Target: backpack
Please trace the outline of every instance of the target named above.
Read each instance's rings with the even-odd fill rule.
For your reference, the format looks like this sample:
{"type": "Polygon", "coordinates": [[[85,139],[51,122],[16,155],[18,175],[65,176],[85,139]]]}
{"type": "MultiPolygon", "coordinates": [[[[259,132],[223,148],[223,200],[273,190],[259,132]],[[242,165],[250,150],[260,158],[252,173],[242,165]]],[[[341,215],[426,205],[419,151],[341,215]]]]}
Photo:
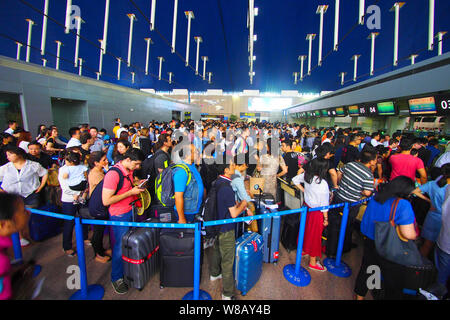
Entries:
{"type": "Polygon", "coordinates": [[[179,163],[181,164],[173,164],[166,168],[160,173],[158,175],[155,181],[155,193],[157,198],[162,205],[166,207],[174,207],[175,203],[174,194],[175,196],[174,187],[173,176],[175,168],[180,168],[184,169],[188,177],[186,185],[190,183],[192,176],[190,169],[185,164],[179,163]]]}
{"type": "MultiPolygon", "coordinates": [[[[106,219],[108,216],[108,207],[103,205],[102,196],[104,178],[102,180],[94,189],[89,200],[89,212],[92,217],[98,219],[106,219]]],[[[122,188],[125,177],[120,169],[116,167],[111,167],[108,172],[113,170],[119,174],[119,182],[116,189],[115,194],[122,188]]],[[[129,179],[128,177],[125,178],[129,179]]]]}
{"type": "MultiPolygon", "coordinates": [[[[209,191],[206,199],[203,205],[203,208],[201,213],[201,217],[203,221],[213,221],[217,220],[217,194],[220,189],[216,189],[217,179],[211,183],[211,187],[209,191]]],[[[214,239],[218,235],[221,225],[216,225],[214,226],[204,227],[203,234],[206,240],[206,241],[214,239]]]]}

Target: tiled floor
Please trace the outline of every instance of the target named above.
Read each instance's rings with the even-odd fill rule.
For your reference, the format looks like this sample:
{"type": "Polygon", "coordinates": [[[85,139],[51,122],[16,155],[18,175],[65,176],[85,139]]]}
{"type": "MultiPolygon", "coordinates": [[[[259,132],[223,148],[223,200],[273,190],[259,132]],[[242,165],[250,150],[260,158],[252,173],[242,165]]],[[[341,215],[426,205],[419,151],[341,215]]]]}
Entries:
{"type": "MultiPolygon", "coordinates": [[[[280,258],[277,264],[264,264],[262,276],[257,284],[248,292],[246,296],[238,295],[239,300],[353,300],[353,288],[356,276],[359,270],[362,254],[362,245],[348,253],[343,255],[343,260],[352,268],[352,275],[348,278],[339,278],[328,272],[318,272],[310,269],[311,283],[305,287],[297,287],[289,283],[283,276],[283,267],[288,264],[295,264],[296,256],[296,251],[287,252],[280,244],[280,258]]],[[[38,277],[46,277],[39,299],[44,300],[67,300],[77,290],[68,288],[71,274],[68,270],[69,266],[78,264],[77,257],[67,257],[62,250],[62,234],[43,242],[34,244],[22,250],[25,259],[33,258],[42,266],[42,270],[38,277]]],[[[92,247],[85,244],[88,284],[99,284],[105,288],[104,300],[179,300],[193,288],[166,288],[160,289],[159,282],[159,273],[154,275],[142,291],[131,289],[126,295],[119,295],[114,292],[110,282],[110,276],[111,268],[110,263],[104,264],[94,261],[92,247]]],[[[210,294],[214,300],[221,298],[221,280],[210,282],[206,259],[204,259],[200,288],[210,294]]],[[[302,266],[306,267],[308,258],[304,257],[302,261],[302,266]]],[[[355,242],[361,243],[360,239],[355,235],[355,242]]],[[[367,298],[371,299],[370,293],[367,298]]]]}

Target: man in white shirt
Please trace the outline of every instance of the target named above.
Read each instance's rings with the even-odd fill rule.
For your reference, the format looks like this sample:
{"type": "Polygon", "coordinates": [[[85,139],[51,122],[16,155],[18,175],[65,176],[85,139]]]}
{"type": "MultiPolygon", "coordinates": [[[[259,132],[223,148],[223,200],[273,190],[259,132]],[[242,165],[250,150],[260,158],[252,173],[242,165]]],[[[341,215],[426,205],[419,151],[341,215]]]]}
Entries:
{"type": "Polygon", "coordinates": [[[127,125],[125,125],[123,126],[117,130],[117,133],[116,131],[117,138],[120,138],[120,135],[123,131],[128,132],[129,126],[127,125]]]}
{"type": "Polygon", "coordinates": [[[371,141],[371,145],[374,147],[376,147],[381,144],[380,143],[379,141],[380,139],[380,135],[377,131],[376,133],[373,133],[371,137],[372,137],[371,141]]]}
{"type": "Polygon", "coordinates": [[[71,147],[80,146],[81,146],[80,137],[80,129],[76,127],[73,127],[69,129],[69,134],[71,137],[66,146],[66,149],[71,147]]]}
{"type": "Polygon", "coordinates": [[[8,123],[8,130],[7,128],[4,132],[9,134],[12,135],[13,135],[14,132],[17,128],[17,122],[13,120],[9,120],[8,123]]]}

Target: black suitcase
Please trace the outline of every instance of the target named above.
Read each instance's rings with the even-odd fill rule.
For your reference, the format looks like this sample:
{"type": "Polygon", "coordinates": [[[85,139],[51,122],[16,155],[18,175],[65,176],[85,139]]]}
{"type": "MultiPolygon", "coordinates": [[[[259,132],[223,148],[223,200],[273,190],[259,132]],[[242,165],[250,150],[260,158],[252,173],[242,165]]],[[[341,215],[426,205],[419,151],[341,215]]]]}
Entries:
{"type": "MultiPolygon", "coordinates": [[[[141,290],[143,289],[153,275],[158,271],[160,264],[159,228],[132,228],[122,237],[122,255],[123,263],[124,279],[128,286],[141,290]]],[[[150,219],[144,222],[160,222],[150,219]]]]}
{"type": "Polygon", "coordinates": [[[193,229],[161,229],[160,236],[161,259],[160,274],[160,284],[161,288],[166,287],[193,287],[194,279],[194,257],[195,235],[193,229]]]}
{"type": "Polygon", "coordinates": [[[300,221],[300,213],[294,214],[286,215],[282,217],[283,223],[280,239],[282,244],[285,249],[289,252],[297,249],[297,244],[298,236],[300,221]]]}

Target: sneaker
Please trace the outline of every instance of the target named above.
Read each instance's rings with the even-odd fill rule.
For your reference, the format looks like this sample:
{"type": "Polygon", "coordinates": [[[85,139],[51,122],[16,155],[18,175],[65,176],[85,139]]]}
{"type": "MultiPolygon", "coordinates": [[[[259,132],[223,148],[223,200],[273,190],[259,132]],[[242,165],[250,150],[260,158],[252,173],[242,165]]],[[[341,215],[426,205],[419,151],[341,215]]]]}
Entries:
{"type": "Polygon", "coordinates": [[[128,286],[124,281],[123,279],[120,279],[112,283],[112,287],[113,285],[114,291],[118,294],[126,294],[128,291],[128,286]]]}
{"type": "Polygon", "coordinates": [[[217,275],[219,276],[210,276],[210,281],[214,281],[220,279],[222,279],[222,274],[217,275]]]}
{"type": "Polygon", "coordinates": [[[236,300],[238,299],[234,296],[228,297],[230,296],[226,296],[222,294],[222,300],[236,300]]]}
{"type": "Polygon", "coordinates": [[[25,247],[31,244],[30,243],[28,240],[27,240],[23,238],[22,239],[21,237],[20,242],[21,247],[25,247]]]}
{"type": "Polygon", "coordinates": [[[319,262],[318,260],[315,266],[313,266],[310,264],[309,263],[309,268],[317,271],[323,272],[327,270],[328,269],[319,262]]]}

